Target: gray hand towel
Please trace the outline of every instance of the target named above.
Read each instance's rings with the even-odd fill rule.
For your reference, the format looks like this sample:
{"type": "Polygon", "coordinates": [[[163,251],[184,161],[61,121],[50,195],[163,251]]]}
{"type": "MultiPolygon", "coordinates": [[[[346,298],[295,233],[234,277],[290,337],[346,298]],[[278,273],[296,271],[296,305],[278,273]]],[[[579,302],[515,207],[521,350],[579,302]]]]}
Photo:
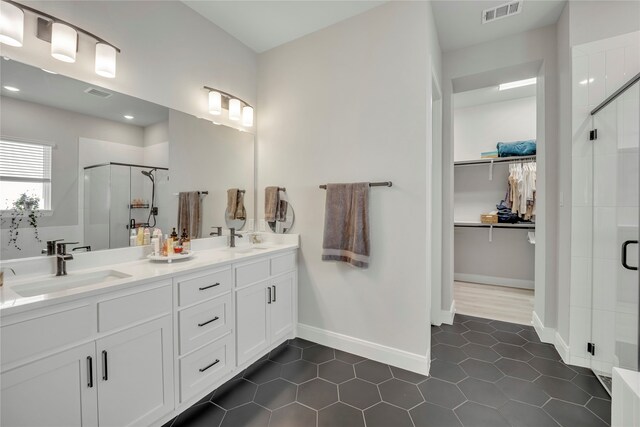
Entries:
{"type": "Polygon", "coordinates": [[[190,192],[180,192],[179,195],[178,218],[178,229],[180,234],[183,229],[186,229],[190,238],[197,238],[201,237],[202,216],[201,213],[201,199],[198,191],[192,191],[190,192]]]}
{"type": "Polygon", "coordinates": [[[237,196],[237,202],[235,214],[235,219],[246,220],[246,210],[244,206],[244,194],[246,194],[242,191],[238,191],[237,196]]]}
{"type": "Polygon", "coordinates": [[[270,222],[274,222],[276,219],[276,214],[278,210],[278,202],[279,188],[277,187],[271,186],[265,188],[265,221],[270,222]]]}
{"type": "Polygon", "coordinates": [[[279,190],[278,193],[278,206],[276,214],[276,220],[279,222],[285,222],[287,218],[288,204],[288,199],[285,191],[279,190]]]}
{"type": "Polygon", "coordinates": [[[355,183],[353,184],[328,184],[326,192],[325,221],[324,230],[322,260],[327,261],[331,260],[346,262],[356,267],[367,268],[369,264],[370,247],[369,232],[368,198],[369,194],[369,183],[355,183]]]}
{"type": "Polygon", "coordinates": [[[231,219],[236,219],[236,215],[238,196],[238,188],[231,188],[227,190],[227,211],[231,219]]]}

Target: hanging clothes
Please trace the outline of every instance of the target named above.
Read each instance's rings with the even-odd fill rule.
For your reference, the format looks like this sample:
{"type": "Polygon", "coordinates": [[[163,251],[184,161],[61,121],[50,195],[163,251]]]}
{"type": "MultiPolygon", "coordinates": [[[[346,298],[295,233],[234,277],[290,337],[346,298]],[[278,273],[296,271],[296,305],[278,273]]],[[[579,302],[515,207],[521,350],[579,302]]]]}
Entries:
{"type": "Polygon", "coordinates": [[[513,163],[509,165],[508,185],[505,199],[501,204],[497,206],[502,215],[500,222],[514,222],[514,217],[522,221],[534,221],[535,217],[536,183],[536,162],[528,162],[524,163],[513,163]],[[513,216],[506,215],[508,209],[513,216]]]}

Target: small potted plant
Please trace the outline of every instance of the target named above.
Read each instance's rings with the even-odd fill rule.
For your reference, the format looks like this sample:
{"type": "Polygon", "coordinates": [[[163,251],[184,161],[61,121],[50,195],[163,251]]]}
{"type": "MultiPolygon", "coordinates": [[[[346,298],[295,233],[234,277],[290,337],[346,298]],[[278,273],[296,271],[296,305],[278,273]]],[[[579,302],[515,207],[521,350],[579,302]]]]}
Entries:
{"type": "Polygon", "coordinates": [[[9,228],[9,239],[8,244],[9,246],[13,245],[17,250],[21,250],[18,244],[19,230],[23,223],[28,227],[32,227],[34,230],[34,236],[37,242],[41,242],[38,232],[38,220],[42,215],[39,208],[40,200],[37,196],[31,196],[26,193],[22,193],[12,204],[9,214],[10,227],[9,228]]]}

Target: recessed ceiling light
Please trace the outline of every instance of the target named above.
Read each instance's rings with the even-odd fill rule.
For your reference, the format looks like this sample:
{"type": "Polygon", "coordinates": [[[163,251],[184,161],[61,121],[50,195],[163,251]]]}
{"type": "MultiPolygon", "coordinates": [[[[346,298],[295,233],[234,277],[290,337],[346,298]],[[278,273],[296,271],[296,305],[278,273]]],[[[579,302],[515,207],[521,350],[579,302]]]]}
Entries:
{"type": "Polygon", "coordinates": [[[133,120],[134,118],[134,116],[128,115],[124,115],[124,118],[129,120],[133,120]]]}
{"type": "Polygon", "coordinates": [[[579,84],[584,85],[589,84],[587,83],[592,83],[594,80],[594,78],[588,78],[590,79],[585,79],[579,82],[579,84]]]}
{"type": "Polygon", "coordinates": [[[526,86],[536,84],[537,80],[538,79],[534,77],[534,78],[527,79],[501,84],[499,85],[499,89],[500,91],[526,86]]]}
{"type": "Polygon", "coordinates": [[[54,75],[57,74],[58,74],[58,73],[47,69],[41,68],[41,70],[47,73],[54,74],[54,75]]]}
{"type": "Polygon", "coordinates": [[[20,90],[21,89],[11,86],[4,86],[5,89],[12,92],[19,92],[20,90]]]}

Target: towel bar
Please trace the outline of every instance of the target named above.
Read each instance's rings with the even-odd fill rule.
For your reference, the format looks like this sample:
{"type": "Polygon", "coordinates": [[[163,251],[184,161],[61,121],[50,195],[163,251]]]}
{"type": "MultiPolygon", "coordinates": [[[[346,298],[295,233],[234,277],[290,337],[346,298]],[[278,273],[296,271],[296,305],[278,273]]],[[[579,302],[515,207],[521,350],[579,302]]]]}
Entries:
{"type": "MultiPolygon", "coordinates": [[[[384,182],[373,182],[369,183],[369,186],[372,187],[392,187],[392,183],[391,181],[388,181],[384,182]]],[[[322,189],[326,189],[327,187],[327,185],[320,185],[319,188],[322,189]]]]}

